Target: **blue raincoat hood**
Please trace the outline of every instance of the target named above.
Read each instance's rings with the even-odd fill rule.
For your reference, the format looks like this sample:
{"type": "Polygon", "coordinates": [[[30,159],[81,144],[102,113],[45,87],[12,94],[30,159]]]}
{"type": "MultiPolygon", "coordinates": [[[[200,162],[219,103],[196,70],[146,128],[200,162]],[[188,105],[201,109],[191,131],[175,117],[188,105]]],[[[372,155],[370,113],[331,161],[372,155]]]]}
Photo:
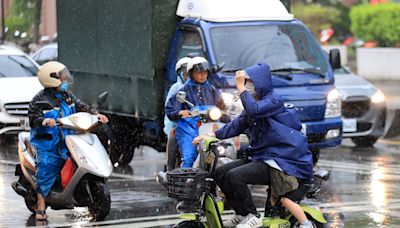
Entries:
{"type": "Polygon", "coordinates": [[[272,92],[272,81],[271,77],[270,68],[267,64],[263,63],[259,63],[254,65],[253,65],[245,69],[245,71],[253,82],[256,90],[257,95],[261,98],[262,97],[272,92]]]}

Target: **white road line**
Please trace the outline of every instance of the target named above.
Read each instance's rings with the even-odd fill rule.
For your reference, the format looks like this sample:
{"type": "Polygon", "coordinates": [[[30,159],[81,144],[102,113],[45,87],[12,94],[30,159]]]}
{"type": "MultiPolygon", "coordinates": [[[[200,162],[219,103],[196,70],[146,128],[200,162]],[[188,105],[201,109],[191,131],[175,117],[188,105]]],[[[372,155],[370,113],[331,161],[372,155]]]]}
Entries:
{"type": "MultiPolygon", "coordinates": [[[[111,220],[107,221],[88,223],[79,225],[86,226],[105,226],[109,225],[115,227],[133,227],[137,228],[159,226],[171,225],[179,223],[182,220],[178,218],[179,214],[174,214],[172,215],[153,216],[125,219],[111,220]]],[[[338,203],[334,203],[318,204],[317,206],[321,208],[324,213],[335,213],[358,212],[363,212],[376,210],[376,212],[382,213],[382,211],[387,211],[388,215],[392,212],[389,210],[400,209],[400,200],[391,200],[385,205],[380,207],[376,207],[365,201],[350,202],[338,203]]],[[[232,210],[228,210],[222,215],[222,219],[224,220],[228,219],[232,216],[233,212],[232,210]]],[[[75,222],[68,224],[51,224],[50,227],[58,227],[62,226],[65,227],[76,226],[75,222]]],[[[264,208],[257,208],[258,211],[262,213],[264,212],[264,208]]],[[[311,204],[308,205],[315,206],[311,204]]]]}
{"type": "MultiPolygon", "coordinates": [[[[114,173],[110,176],[124,179],[127,179],[137,181],[141,181],[156,180],[156,177],[151,177],[137,176],[125,174],[114,173]]],[[[112,180],[107,180],[110,181],[118,181],[118,179],[110,179],[112,180]]]]}

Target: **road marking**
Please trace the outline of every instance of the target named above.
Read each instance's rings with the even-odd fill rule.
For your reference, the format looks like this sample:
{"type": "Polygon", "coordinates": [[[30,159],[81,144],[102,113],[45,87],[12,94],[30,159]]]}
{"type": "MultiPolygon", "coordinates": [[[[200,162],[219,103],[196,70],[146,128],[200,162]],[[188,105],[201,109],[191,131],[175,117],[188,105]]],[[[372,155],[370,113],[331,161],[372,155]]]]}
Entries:
{"type": "MultiPolygon", "coordinates": [[[[130,175],[126,174],[112,173],[111,177],[115,177],[125,179],[136,181],[143,181],[156,180],[156,177],[150,177],[138,176],[130,175]]],[[[109,182],[121,181],[121,179],[110,179],[109,182]]]]}
{"type": "MultiPolygon", "coordinates": [[[[161,226],[174,225],[184,220],[178,218],[179,214],[174,214],[170,215],[154,216],[123,219],[112,220],[97,222],[93,222],[85,224],[79,224],[85,226],[102,226],[125,227],[132,227],[132,225],[136,228],[148,227],[161,226]]],[[[325,213],[334,213],[357,212],[374,212],[381,213],[384,211],[390,214],[392,209],[400,209],[400,200],[392,200],[388,201],[386,205],[379,207],[372,206],[372,205],[365,201],[361,201],[340,203],[331,203],[319,204],[307,202],[309,206],[316,206],[320,208],[325,213]],[[375,210],[377,211],[371,211],[371,209],[375,210]]],[[[229,219],[233,214],[233,210],[229,210],[223,212],[222,219],[225,220],[229,219]]],[[[49,224],[50,227],[65,227],[76,226],[75,222],[68,224],[49,224]]],[[[264,208],[256,208],[263,216],[264,208]]],[[[303,203],[307,203],[304,200],[303,203]]]]}
{"type": "Polygon", "coordinates": [[[384,168],[385,170],[385,174],[389,174],[400,175],[400,166],[396,165],[387,165],[381,166],[375,163],[371,164],[362,164],[346,162],[329,161],[325,160],[321,160],[317,162],[318,166],[327,167],[337,168],[347,170],[352,170],[357,172],[360,171],[365,171],[369,173],[373,172],[376,169],[380,168],[384,168]]]}

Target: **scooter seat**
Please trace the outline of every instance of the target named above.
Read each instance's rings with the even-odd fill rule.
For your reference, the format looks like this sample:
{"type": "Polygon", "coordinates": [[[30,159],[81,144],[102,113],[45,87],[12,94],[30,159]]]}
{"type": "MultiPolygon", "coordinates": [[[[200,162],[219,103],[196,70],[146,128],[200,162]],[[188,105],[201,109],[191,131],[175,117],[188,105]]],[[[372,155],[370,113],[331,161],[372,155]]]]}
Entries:
{"type": "Polygon", "coordinates": [[[33,158],[37,157],[36,156],[36,150],[31,146],[30,141],[30,132],[20,132],[18,135],[20,147],[21,147],[22,151],[28,151],[33,158]]]}

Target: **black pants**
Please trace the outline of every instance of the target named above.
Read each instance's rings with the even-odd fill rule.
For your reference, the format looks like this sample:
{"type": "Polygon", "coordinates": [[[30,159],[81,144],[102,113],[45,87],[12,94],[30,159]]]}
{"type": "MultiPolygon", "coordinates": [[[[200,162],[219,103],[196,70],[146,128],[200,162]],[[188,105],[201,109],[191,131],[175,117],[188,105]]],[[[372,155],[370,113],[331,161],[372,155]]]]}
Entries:
{"type": "Polygon", "coordinates": [[[173,134],[168,138],[166,151],[167,155],[167,171],[177,168],[176,166],[177,162],[178,147],[175,134],[173,134]]]}
{"type": "Polygon", "coordinates": [[[270,182],[270,166],[263,161],[237,160],[219,167],[216,169],[214,179],[225,195],[229,204],[238,215],[246,216],[250,213],[257,214],[256,208],[253,201],[250,190],[246,184],[261,185],[268,185],[270,182]]]}

